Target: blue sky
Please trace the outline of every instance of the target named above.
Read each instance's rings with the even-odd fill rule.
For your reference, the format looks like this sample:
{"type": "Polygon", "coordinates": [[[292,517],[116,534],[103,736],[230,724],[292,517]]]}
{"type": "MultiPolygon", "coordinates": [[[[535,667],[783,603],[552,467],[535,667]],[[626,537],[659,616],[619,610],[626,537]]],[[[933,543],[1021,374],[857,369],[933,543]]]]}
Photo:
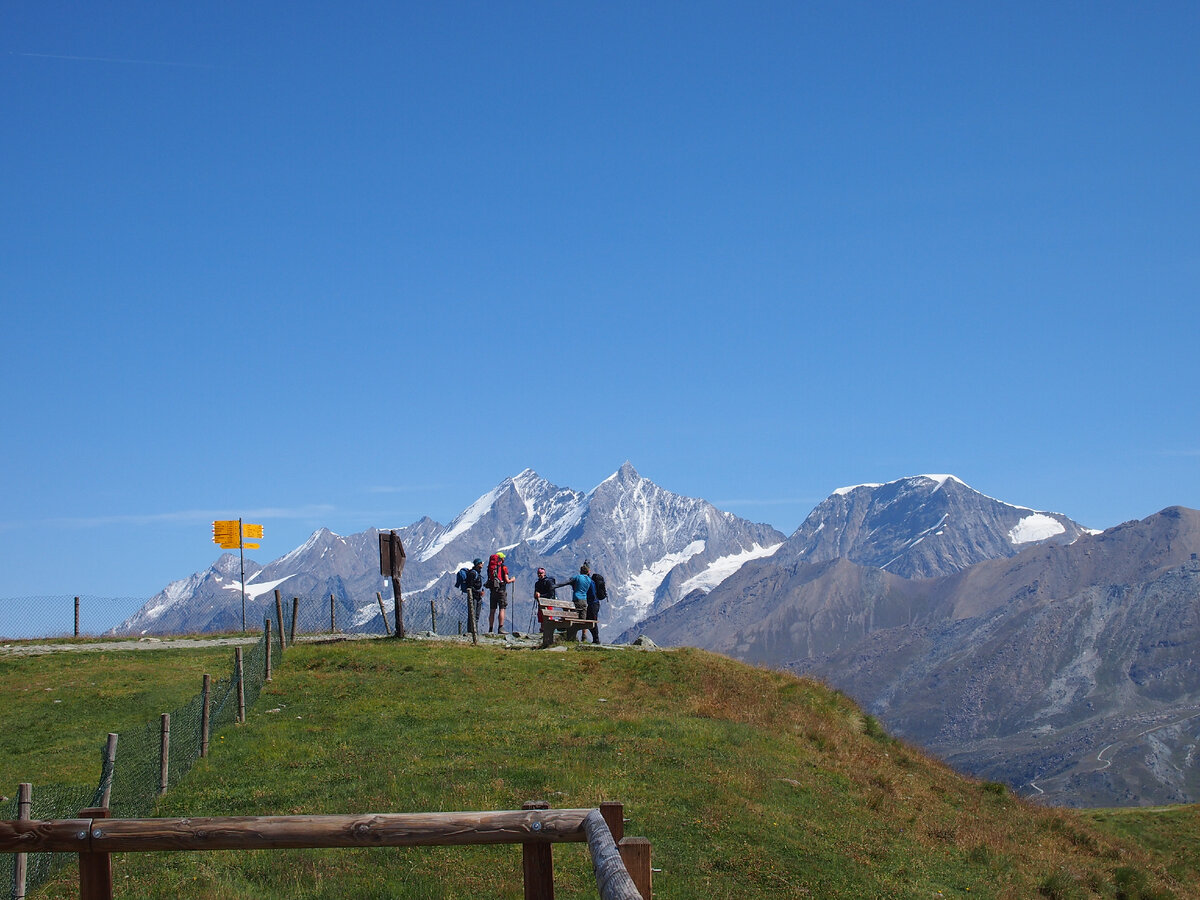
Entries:
{"type": "Polygon", "coordinates": [[[953,473],[986,494],[1106,527],[1177,504],[1200,508],[1200,311],[1200,71],[1197,3],[839,3],[514,3],[8,4],[0,37],[0,294],[5,312],[0,597],[65,594],[146,597],[216,559],[208,523],[241,515],[265,525],[262,561],[287,553],[320,525],[345,534],[429,516],[445,522],[503,478],[529,466],[557,484],[587,490],[628,460],[661,485],[790,532],[835,487],[920,473],[953,473]]]}

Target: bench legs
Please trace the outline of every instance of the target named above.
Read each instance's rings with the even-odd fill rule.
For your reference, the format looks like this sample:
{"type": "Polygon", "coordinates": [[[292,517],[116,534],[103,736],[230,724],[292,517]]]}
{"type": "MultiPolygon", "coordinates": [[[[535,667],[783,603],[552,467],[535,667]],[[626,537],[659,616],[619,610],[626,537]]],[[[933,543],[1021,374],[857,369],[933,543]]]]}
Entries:
{"type": "Polygon", "coordinates": [[[579,631],[584,630],[583,626],[577,625],[563,625],[562,623],[553,621],[544,621],[542,624],[542,639],[541,648],[545,649],[551,647],[554,642],[554,635],[557,630],[565,630],[566,635],[565,640],[570,641],[576,641],[579,631]]]}

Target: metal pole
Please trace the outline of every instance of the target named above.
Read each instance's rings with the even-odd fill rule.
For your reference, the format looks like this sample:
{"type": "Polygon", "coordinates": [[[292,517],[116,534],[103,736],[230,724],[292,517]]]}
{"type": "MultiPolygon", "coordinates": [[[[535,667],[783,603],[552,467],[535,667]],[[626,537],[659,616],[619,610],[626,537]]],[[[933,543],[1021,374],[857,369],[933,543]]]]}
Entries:
{"type": "Polygon", "coordinates": [[[169,774],[170,719],[170,713],[162,713],[161,718],[160,770],[159,795],[167,794],[169,774]]]}
{"type": "Polygon", "coordinates": [[[242,633],[246,633],[245,598],[245,580],[243,535],[242,524],[242,517],[238,519],[239,528],[239,552],[241,563],[241,595],[242,617],[242,633]]]}

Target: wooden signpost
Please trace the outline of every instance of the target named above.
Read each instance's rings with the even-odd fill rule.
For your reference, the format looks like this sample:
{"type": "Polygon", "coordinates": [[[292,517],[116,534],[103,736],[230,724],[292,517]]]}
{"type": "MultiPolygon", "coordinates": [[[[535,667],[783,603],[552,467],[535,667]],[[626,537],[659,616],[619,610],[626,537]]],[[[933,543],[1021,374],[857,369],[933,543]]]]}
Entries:
{"type": "Polygon", "coordinates": [[[395,530],[386,533],[380,532],[379,536],[380,548],[380,573],[391,579],[394,597],[395,637],[400,638],[405,637],[402,610],[401,577],[406,560],[406,555],[402,541],[395,530]]]}

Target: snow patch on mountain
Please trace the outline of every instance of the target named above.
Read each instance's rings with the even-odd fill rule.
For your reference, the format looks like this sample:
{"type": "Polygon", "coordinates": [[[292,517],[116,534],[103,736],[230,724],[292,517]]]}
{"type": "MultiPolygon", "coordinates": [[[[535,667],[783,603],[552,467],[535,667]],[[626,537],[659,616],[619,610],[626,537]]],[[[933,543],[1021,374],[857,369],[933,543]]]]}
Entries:
{"type": "Polygon", "coordinates": [[[457,518],[446,531],[437,538],[419,557],[421,562],[428,561],[456,538],[465,533],[479,521],[491,508],[506,485],[502,484],[480,497],[457,518]]]}
{"type": "Polygon", "coordinates": [[[1062,533],[1066,530],[1062,523],[1051,517],[1041,513],[1037,513],[1023,518],[1008,533],[1009,538],[1014,545],[1038,541],[1046,539],[1062,533]]]}
{"type": "Polygon", "coordinates": [[[781,542],[765,547],[755,544],[749,549],[717,558],[704,570],[683,583],[679,593],[683,596],[694,590],[710,591],[727,578],[733,574],[749,561],[773,555],[785,542],[781,542]]]}
{"type": "MultiPolygon", "coordinates": [[[[245,585],[245,595],[247,600],[253,600],[269,592],[282,583],[293,577],[294,573],[275,580],[258,583],[252,583],[248,581],[245,585]]],[[[242,586],[240,581],[229,584],[222,585],[223,589],[237,592],[240,598],[242,586]]]]}
{"type": "Polygon", "coordinates": [[[629,603],[641,613],[651,606],[658,588],[673,568],[703,551],[706,545],[705,541],[697,540],[686,546],[682,551],[667,554],[637,574],[632,576],[625,585],[623,592],[629,603]]]}
{"type": "Polygon", "coordinates": [[[918,479],[926,479],[936,484],[931,494],[941,489],[949,480],[967,487],[966,483],[953,474],[925,474],[916,476],[910,476],[885,483],[866,483],[835,489],[831,494],[837,496],[845,496],[859,489],[875,489],[918,479]]]}
{"type": "Polygon", "coordinates": [[[845,496],[861,488],[875,488],[882,487],[883,483],[866,483],[856,485],[841,487],[834,490],[831,494],[838,496],[845,496]]]}
{"type": "Polygon", "coordinates": [[[276,565],[284,566],[293,561],[297,560],[308,552],[314,549],[322,542],[322,538],[325,533],[329,534],[335,539],[344,542],[344,538],[331,532],[327,532],[326,529],[317,529],[308,539],[305,543],[293,550],[276,561],[276,565]]]}
{"type": "Polygon", "coordinates": [[[549,514],[545,517],[545,524],[543,528],[531,534],[528,538],[530,543],[540,547],[547,547],[552,546],[564,539],[567,534],[581,521],[588,508],[587,495],[580,495],[572,498],[557,515],[549,514]]]}
{"type": "Polygon", "coordinates": [[[194,575],[188,578],[171,582],[158,596],[159,602],[148,606],[133,618],[150,623],[175,606],[185,602],[192,596],[201,580],[202,576],[194,575]]]}

